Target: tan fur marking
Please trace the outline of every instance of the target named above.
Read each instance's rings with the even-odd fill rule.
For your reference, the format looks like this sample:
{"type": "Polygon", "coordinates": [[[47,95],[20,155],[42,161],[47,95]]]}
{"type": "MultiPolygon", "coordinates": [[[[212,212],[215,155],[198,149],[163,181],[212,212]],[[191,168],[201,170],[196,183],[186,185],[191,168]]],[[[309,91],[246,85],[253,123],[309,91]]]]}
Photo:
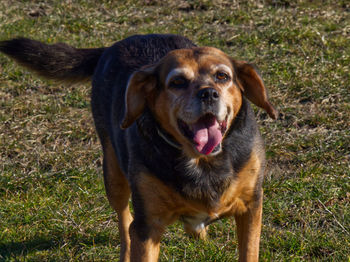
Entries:
{"type": "Polygon", "coordinates": [[[120,261],[126,262],[130,261],[130,246],[129,227],[132,221],[132,217],[129,209],[129,205],[130,189],[127,181],[119,167],[112,145],[109,139],[106,139],[103,144],[104,160],[103,159],[104,165],[105,186],[108,199],[111,205],[117,213],[118,217],[118,224],[121,241],[120,261]]]}
{"type": "Polygon", "coordinates": [[[246,212],[254,197],[254,190],[259,173],[261,161],[256,153],[252,152],[251,157],[247,163],[237,175],[236,179],[223,194],[220,200],[219,208],[217,209],[210,210],[204,207],[203,203],[199,203],[194,201],[186,200],[182,196],[153,176],[146,174],[142,174],[138,182],[138,187],[142,196],[143,196],[148,200],[145,207],[149,213],[151,217],[160,217],[165,218],[165,224],[174,222],[180,215],[194,215],[203,212],[210,214],[217,214],[215,216],[239,214],[246,212]],[[157,187],[157,191],[153,189],[157,187]]]}
{"type": "Polygon", "coordinates": [[[237,71],[238,81],[241,85],[241,88],[245,96],[252,102],[259,107],[263,108],[269,115],[272,119],[277,119],[278,115],[277,111],[271,104],[268,99],[267,92],[264,84],[261,78],[254,68],[249,64],[243,61],[238,61],[232,60],[235,65],[237,71]]]}
{"type": "Polygon", "coordinates": [[[252,206],[244,213],[235,215],[236,224],[238,240],[239,244],[239,261],[243,261],[256,262],[259,260],[259,247],[261,230],[262,210],[262,197],[256,206],[252,206]]]}
{"type": "Polygon", "coordinates": [[[230,87],[224,90],[222,93],[223,100],[227,107],[229,107],[231,111],[232,109],[232,114],[229,115],[229,117],[227,125],[230,126],[237,115],[241,107],[242,103],[242,94],[239,88],[233,82],[230,87]]]}
{"type": "Polygon", "coordinates": [[[217,213],[226,215],[241,214],[246,212],[250,202],[253,200],[254,194],[254,190],[257,179],[259,174],[261,161],[260,160],[255,152],[252,152],[250,159],[241,171],[237,174],[237,178],[224,193],[221,198],[220,203],[220,209],[217,213]]]}
{"type": "Polygon", "coordinates": [[[148,262],[153,261],[157,261],[159,252],[161,237],[166,227],[167,226],[175,222],[181,214],[187,214],[191,215],[200,212],[200,208],[193,206],[173,190],[151,175],[147,174],[141,173],[137,182],[137,186],[142,199],[145,199],[144,204],[145,214],[147,215],[146,222],[151,231],[148,239],[141,242],[132,226],[130,232],[132,241],[131,244],[131,262],[142,261],[148,262]]]}
{"type": "Polygon", "coordinates": [[[190,80],[194,78],[194,73],[192,69],[193,68],[187,67],[180,67],[172,70],[167,76],[165,81],[165,85],[168,86],[170,82],[173,78],[179,76],[183,76],[188,79],[190,79],[190,80]]]}
{"type": "Polygon", "coordinates": [[[133,228],[132,224],[130,228],[131,244],[131,262],[154,262],[158,261],[159,252],[160,248],[160,243],[161,237],[164,231],[164,228],[152,227],[151,230],[152,230],[149,238],[144,241],[140,240],[136,231],[137,230],[133,228]]]}
{"type": "Polygon", "coordinates": [[[180,215],[193,215],[199,212],[203,212],[207,211],[201,203],[197,203],[185,199],[179,194],[169,187],[167,186],[154,176],[147,174],[141,174],[138,183],[138,188],[143,199],[147,199],[144,204],[146,209],[149,216],[150,221],[154,221],[151,223],[158,223],[165,226],[170,224],[174,222],[178,219],[180,215]],[[160,218],[155,220],[154,218],[160,218]]]}
{"type": "Polygon", "coordinates": [[[234,84],[232,84],[232,87],[228,89],[228,93],[230,93],[231,94],[226,96],[229,97],[231,97],[231,104],[233,108],[234,117],[232,118],[235,118],[239,111],[241,107],[242,103],[242,95],[240,89],[234,84]]]}

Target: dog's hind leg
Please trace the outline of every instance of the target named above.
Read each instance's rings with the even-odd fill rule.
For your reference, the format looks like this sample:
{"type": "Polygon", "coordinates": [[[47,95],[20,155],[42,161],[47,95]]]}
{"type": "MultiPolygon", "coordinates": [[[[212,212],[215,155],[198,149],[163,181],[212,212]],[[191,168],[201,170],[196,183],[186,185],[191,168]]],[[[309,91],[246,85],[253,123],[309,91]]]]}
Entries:
{"type": "Polygon", "coordinates": [[[131,215],[129,207],[130,189],[128,182],[125,177],[120,168],[112,145],[109,139],[104,139],[108,141],[103,141],[103,151],[104,155],[103,162],[103,166],[105,186],[108,199],[111,205],[117,213],[118,217],[118,223],[119,231],[121,242],[120,257],[120,261],[126,262],[130,261],[130,243],[129,228],[131,223],[133,219],[131,215]]]}

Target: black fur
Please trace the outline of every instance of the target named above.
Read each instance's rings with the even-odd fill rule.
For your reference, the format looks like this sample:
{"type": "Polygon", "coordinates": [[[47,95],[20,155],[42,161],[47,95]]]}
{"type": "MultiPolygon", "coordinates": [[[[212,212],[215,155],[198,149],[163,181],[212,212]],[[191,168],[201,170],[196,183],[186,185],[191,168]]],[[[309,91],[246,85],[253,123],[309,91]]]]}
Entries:
{"type": "MultiPolygon", "coordinates": [[[[162,130],[160,124],[156,122],[149,109],[145,110],[143,114],[132,126],[125,130],[119,128],[124,115],[125,95],[127,83],[132,73],[144,66],[155,64],[171,50],[196,47],[191,41],[184,37],[173,35],[136,35],[121,41],[108,48],[86,49],[77,49],[64,44],[47,45],[37,41],[21,38],[8,41],[0,42],[0,51],[8,55],[29,68],[46,77],[67,81],[73,81],[93,76],[92,101],[92,107],[96,128],[103,145],[106,139],[111,140],[121,169],[126,176],[132,189],[135,214],[135,219],[131,228],[144,228],[144,232],[139,232],[141,238],[146,238],[148,230],[139,223],[144,223],[143,200],[135,185],[138,175],[143,172],[152,174],[186,198],[193,200],[199,200],[210,208],[216,207],[220,197],[250,157],[253,147],[263,147],[253,113],[247,100],[243,98],[242,106],[239,112],[222,143],[222,152],[215,156],[215,161],[200,160],[198,165],[191,164],[189,158],[184,155],[182,151],[170,145],[158,134],[157,129],[162,130]]],[[[258,179],[256,194],[258,199],[261,194],[262,174],[258,179]]]]}
{"type": "Polygon", "coordinates": [[[59,80],[67,82],[75,82],[91,78],[96,67],[97,63],[105,48],[79,49],[75,48],[63,43],[59,43],[51,45],[46,44],[33,40],[25,38],[18,38],[7,41],[0,42],[0,52],[2,52],[14,59],[20,64],[47,78],[59,80]]]}
{"type": "MultiPolygon", "coordinates": [[[[166,184],[172,187],[186,198],[193,199],[200,199],[210,207],[215,206],[221,194],[235,177],[235,173],[239,171],[249,158],[253,146],[254,140],[258,134],[256,123],[251,109],[248,102],[244,99],[242,107],[223,144],[223,151],[216,157],[216,161],[209,162],[201,161],[198,166],[189,168],[189,159],[179,150],[171,146],[160,137],[157,132],[157,127],[161,129],[160,125],[154,119],[150,111],[146,110],[142,116],[128,130],[121,130],[119,127],[124,114],[125,89],[131,73],[146,65],[154,64],[171,50],[179,48],[190,48],[195,45],[184,37],[169,35],[149,35],[147,36],[134,36],[117,43],[106,51],[102,56],[96,69],[93,84],[93,103],[92,107],[95,117],[98,121],[96,125],[102,140],[106,135],[111,137],[121,168],[128,177],[131,187],[139,172],[144,172],[153,174],[166,184]]],[[[134,205],[138,205],[137,197],[134,197],[134,205]]]]}

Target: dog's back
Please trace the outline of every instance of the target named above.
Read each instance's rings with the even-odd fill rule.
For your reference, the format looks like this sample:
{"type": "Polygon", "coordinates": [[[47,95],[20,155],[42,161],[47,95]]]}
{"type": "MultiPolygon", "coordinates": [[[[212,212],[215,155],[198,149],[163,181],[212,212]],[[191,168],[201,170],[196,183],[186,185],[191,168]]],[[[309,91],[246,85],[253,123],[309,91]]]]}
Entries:
{"type": "Polygon", "coordinates": [[[156,62],[168,52],[173,49],[194,47],[194,45],[191,41],[184,37],[173,35],[160,35],[154,34],[152,35],[136,35],[117,42],[109,48],[104,47],[98,48],[75,48],[65,43],[47,44],[34,40],[26,38],[17,38],[10,40],[0,42],[0,51],[13,59],[23,66],[46,78],[66,82],[77,82],[88,79],[92,77],[103,53],[108,50],[108,54],[104,55],[102,61],[100,62],[101,66],[100,71],[106,66],[105,63],[108,57],[111,52],[121,58],[119,68],[123,68],[130,67],[130,69],[136,69],[142,65],[138,62],[144,61],[144,65],[156,62]],[[140,60],[134,60],[137,56],[140,60]]]}

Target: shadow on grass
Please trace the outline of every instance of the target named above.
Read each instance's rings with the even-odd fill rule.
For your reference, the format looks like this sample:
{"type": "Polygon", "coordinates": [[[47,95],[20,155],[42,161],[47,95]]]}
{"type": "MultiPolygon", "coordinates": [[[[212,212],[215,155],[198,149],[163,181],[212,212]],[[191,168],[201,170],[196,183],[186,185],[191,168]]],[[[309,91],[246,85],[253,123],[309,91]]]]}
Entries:
{"type": "Polygon", "coordinates": [[[19,256],[25,256],[30,253],[34,251],[54,250],[60,248],[67,243],[71,246],[77,247],[82,246],[93,246],[101,244],[105,244],[110,241],[110,237],[102,233],[89,237],[82,235],[76,234],[68,236],[63,234],[55,234],[44,236],[38,236],[38,237],[22,241],[14,242],[0,242],[0,260],[5,259],[11,258],[15,258],[19,256]]]}

